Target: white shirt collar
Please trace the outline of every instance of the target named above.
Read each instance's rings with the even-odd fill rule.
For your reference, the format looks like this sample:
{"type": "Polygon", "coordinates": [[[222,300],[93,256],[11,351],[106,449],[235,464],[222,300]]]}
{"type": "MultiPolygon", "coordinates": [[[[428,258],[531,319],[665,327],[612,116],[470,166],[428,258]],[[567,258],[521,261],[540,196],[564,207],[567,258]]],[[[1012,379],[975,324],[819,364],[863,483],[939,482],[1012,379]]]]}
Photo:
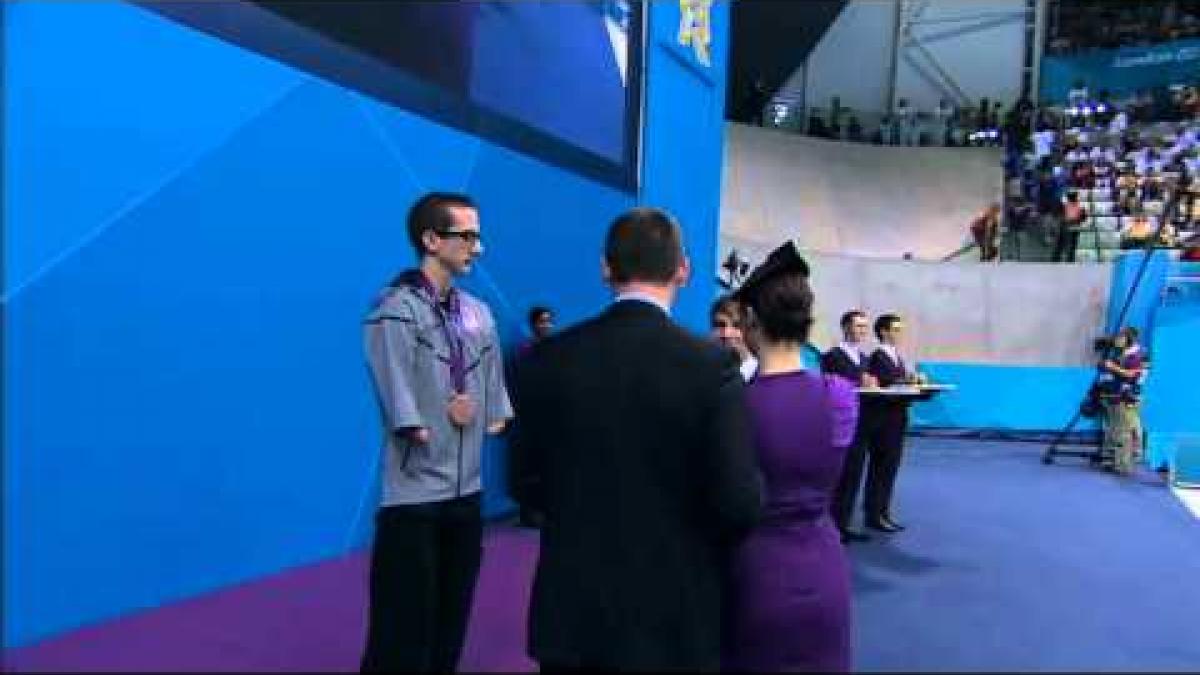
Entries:
{"type": "Polygon", "coordinates": [[[894,363],[899,364],[900,362],[900,357],[894,345],[890,344],[884,344],[880,343],[879,348],[884,352],[892,359],[894,363]]]}
{"type": "Polygon", "coordinates": [[[758,368],[758,360],[752,355],[750,355],[742,361],[739,368],[744,381],[749,382],[754,376],[758,368]]]}
{"type": "Polygon", "coordinates": [[[907,374],[911,374],[916,373],[912,365],[906,361],[902,361],[902,357],[894,345],[881,343],[880,347],[892,360],[898,366],[902,365],[903,369],[907,374]]]}
{"type": "Polygon", "coordinates": [[[863,353],[859,345],[843,341],[838,344],[840,349],[850,357],[857,365],[861,365],[863,357],[863,353]]]}
{"type": "Polygon", "coordinates": [[[634,300],[647,303],[656,306],[669,316],[671,313],[670,307],[652,295],[636,291],[629,291],[620,293],[616,297],[615,302],[619,302],[627,300],[634,300]]]}

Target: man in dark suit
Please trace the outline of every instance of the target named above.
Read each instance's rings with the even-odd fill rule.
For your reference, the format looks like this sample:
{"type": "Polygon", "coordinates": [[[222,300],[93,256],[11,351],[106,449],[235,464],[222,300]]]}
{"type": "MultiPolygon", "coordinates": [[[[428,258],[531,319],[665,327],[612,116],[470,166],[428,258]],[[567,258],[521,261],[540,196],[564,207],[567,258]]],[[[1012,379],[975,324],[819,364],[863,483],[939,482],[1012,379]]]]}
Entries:
{"type": "Polygon", "coordinates": [[[670,306],[689,273],[677,224],[667,213],[638,207],[617,218],[606,237],[603,266],[605,281],[616,291],[616,301],[602,314],[536,345],[518,374],[516,407],[523,452],[519,473],[528,477],[519,497],[545,516],[529,617],[529,653],[546,670],[718,670],[720,665],[722,567],[730,547],[754,524],[762,509],[762,488],[749,438],[742,379],[732,354],[685,331],[670,321],[670,306]]]}
{"type": "MultiPolygon", "coordinates": [[[[844,543],[870,540],[869,535],[850,526],[862,476],[866,453],[866,440],[873,427],[873,421],[877,419],[870,404],[864,404],[860,410],[854,438],[847,452],[841,475],[832,500],[832,513],[844,543]]],[[[855,386],[873,387],[878,385],[877,379],[867,371],[868,358],[864,351],[870,331],[867,315],[859,310],[850,310],[843,314],[840,321],[844,339],[836,346],[821,356],[821,368],[823,372],[837,375],[853,382],[855,386]]]]}
{"type": "MultiPolygon", "coordinates": [[[[872,415],[877,416],[867,439],[869,461],[865,499],[866,527],[885,532],[897,532],[906,528],[892,517],[891,504],[895,481],[902,458],[904,437],[908,420],[908,400],[879,400],[872,404],[872,415]]],[[[884,314],[877,318],[873,328],[880,345],[869,357],[867,371],[876,378],[880,387],[917,382],[917,376],[899,354],[898,347],[904,328],[901,317],[894,314],[884,314]]]]}

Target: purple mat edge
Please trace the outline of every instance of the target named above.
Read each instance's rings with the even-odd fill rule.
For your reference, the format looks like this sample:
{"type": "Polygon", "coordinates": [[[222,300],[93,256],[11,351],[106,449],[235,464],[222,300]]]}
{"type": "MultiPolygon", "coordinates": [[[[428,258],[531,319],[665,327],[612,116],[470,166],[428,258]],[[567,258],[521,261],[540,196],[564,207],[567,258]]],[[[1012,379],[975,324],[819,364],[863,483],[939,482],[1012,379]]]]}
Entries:
{"type": "MultiPolygon", "coordinates": [[[[6,672],[83,671],[99,672],[200,671],[323,671],[356,672],[364,632],[367,551],[356,551],[332,559],[292,569],[265,578],[81,628],[28,645],[0,652],[0,666],[6,672]]],[[[535,665],[524,655],[526,610],[537,547],[536,533],[501,525],[490,526],[485,536],[485,552],[461,666],[462,671],[532,671],[535,665]]]]}

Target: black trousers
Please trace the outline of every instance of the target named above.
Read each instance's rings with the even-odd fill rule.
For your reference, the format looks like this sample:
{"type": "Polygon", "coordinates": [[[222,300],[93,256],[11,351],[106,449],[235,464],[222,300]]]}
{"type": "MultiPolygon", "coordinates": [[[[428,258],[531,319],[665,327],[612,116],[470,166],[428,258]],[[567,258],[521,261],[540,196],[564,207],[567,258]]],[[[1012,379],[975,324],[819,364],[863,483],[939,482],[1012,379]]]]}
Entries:
{"type": "Polygon", "coordinates": [[[1068,230],[1065,224],[1057,235],[1055,247],[1052,254],[1052,262],[1067,262],[1071,263],[1075,262],[1080,235],[1079,231],[1068,230]]]}
{"type": "Polygon", "coordinates": [[[480,495],[473,495],[441,502],[380,508],[376,516],[376,528],[370,568],[367,640],[361,663],[361,672],[454,672],[461,654],[482,555],[482,521],[480,495]]]}
{"type": "Polygon", "coordinates": [[[907,424],[907,407],[892,405],[881,410],[868,438],[868,464],[865,501],[865,515],[867,523],[876,522],[883,517],[891,518],[891,502],[895,483],[903,453],[904,434],[907,424]]]}
{"type": "Polygon", "coordinates": [[[547,663],[539,662],[539,672],[546,673],[612,673],[616,669],[599,667],[579,666],[568,666],[551,663],[547,663]]]}
{"type": "Polygon", "coordinates": [[[843,464],[838,483],[835,488],[831,504],[833,519],[839,530],[846,530],[850,525],[862,480],[867,450],[867,439],[870,427],[869,411],[862,409],[859,423],[843,464]]]}

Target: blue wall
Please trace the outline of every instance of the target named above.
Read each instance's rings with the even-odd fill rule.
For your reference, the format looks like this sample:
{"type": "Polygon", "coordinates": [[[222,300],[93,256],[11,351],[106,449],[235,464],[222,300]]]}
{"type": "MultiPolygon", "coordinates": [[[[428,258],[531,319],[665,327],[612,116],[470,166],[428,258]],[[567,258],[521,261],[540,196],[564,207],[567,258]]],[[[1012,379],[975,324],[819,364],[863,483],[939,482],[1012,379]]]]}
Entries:
{"type": "MultiPolygon", "coordinates": [[[[1097,372],[1091,367],[1020,367],[964,363],[935,363],[920,364],[934,381],[957,384],[957,390],[940,395],[932,401],[917,405],[913,410],[913,424],[918,426],[1042,431],[1059,430],[1070,421],[1097,372]]],[[[1097,333],[1113,334],[1119,329],[1118,320],[1121,310],[1132,294],[1123,324],[1137,327],[1154,355],[1160,343],[1156,338],[1161,299],[1169,277],[1185,267],[1174,261],[1170,251],[1153,251],[1135,291],[1133,284],[1145,257],[1141,250],[1121,253],[1112,267],[1112,280],[1104,327],[1097,327],[1097,333]]],[[[1172,337],[1161,343],[1176,351],[1181,338],[1180,318],[1172,319],[1172,337]]],[[[1085,419],[1078,422],[1077,429],[1096,429],[1095,421],[1085,419]]],[[[1177,380],[1168,378],[1169,383],[1158,383],[1166,391],[1175,392],[1177,380]]],[[[1172,393],[1160,399],[1175,401],[1180,394],[1172,393]]],[[[1163,354],[1163,359],[1178,359],[1178,353],[1163,354]]]]}
{"type": "MultiPolygon", "coordinates": [[[[595,312],[609,297],[599,280],[599,248],[606,224],[636,198],[401,111],[124,4],[114,2],[5,3],[5,176],[4,375],[4,643],[15,646],[104,619],[341,554],[365,542],[375,495],[378,424],[361,355],[360,317],[379,285],[412,260],[401,229],[406,208],[420,192],[434,188],[470,191],[480,202],[488,254],[466,284],[492,304],[508,341],[520,335],[524,308],[546,301],[569,323],[595,312]]],[[[678,23],[678,3],[651,3],[643,202],[668,207],[680,216],[696,270],[715,268],[727,5],[714,8],[715,66],[709,71],[671,45],[678,23]]],[[[701,330],[715,289],[707,274],[699,274],[680,298],[678,318],[701,330]]],[[[503,470],[500,444],[488,446],[485,477],[494,489],[503,470]]],[[[489,489],[486,508],[493,514],[510,507],[501,490],[489,489]]]]}
{"type": "Polygon", "coordinates": [[[1164,250],[1150,252],[1149,261],[1144,250],[1123,251],[1114,262],[1109,303],[1107,308],[1105,330],[1107,334],[1115,334],[1124,324],[1139,329],[1143,344],[1148,345],[1152,342],[1156,315],[1168,275],[1173,268],[1173,252],[1164,250]],[[1145,268],[1139,280],[1139,271],[1144,264],[1145,268]],[[1120,314],[1125,308],[1125,315],[1120,314]]]}
{"type": "Polygon", "coordinates": [[[1172,262],[1163,284],[1164,290],[1154,316],[1155,331],[1148,342],[1153,359],[1145,384],[1143,402],[1143,418],[1148,440],[1147,464],[1153,468],[1174,463],[1176,447],[1187,437],[1194,443],[1200,438],[1200,422],[1197,418],[1195,383],[1200,380],[1200,363],[1194,356],[1197,342],[1200,338],[1200,263],[1172,262]]]}
{"type": "Polygon", "coordinates": [[[1039,83],[1040,99],[1043,103],[1065,102],[1069,91],[1077,79],[1083,80],[1093,93],[1107,88],[1115,97],[1130,94],[1140,89],[1196,82],[1200,69],[1200,39],[1187,39],[1146,47],[1132,47],[1110,50],[1094,50],[1075,56],[1047,56],[1043,58],[1039,83]]]}
{"type": "MultiPolygon", "coordinates": [[[[1075,413],[1095,374],[1094,369],[1081,367],[1021,367],[963,363],[932,362],[920,364],[920,370],[929,374],[931,381],[956,384],[957,389],[939,394],[932,400],[913,406],[910,423],[915,427],[924,427],[1037,431],[1055,431],[1064,428],[1075,413]]],[[[1077,426],[1077,430],[1096,428],[1093,422],[1085,419],[1077,426]]]]}

